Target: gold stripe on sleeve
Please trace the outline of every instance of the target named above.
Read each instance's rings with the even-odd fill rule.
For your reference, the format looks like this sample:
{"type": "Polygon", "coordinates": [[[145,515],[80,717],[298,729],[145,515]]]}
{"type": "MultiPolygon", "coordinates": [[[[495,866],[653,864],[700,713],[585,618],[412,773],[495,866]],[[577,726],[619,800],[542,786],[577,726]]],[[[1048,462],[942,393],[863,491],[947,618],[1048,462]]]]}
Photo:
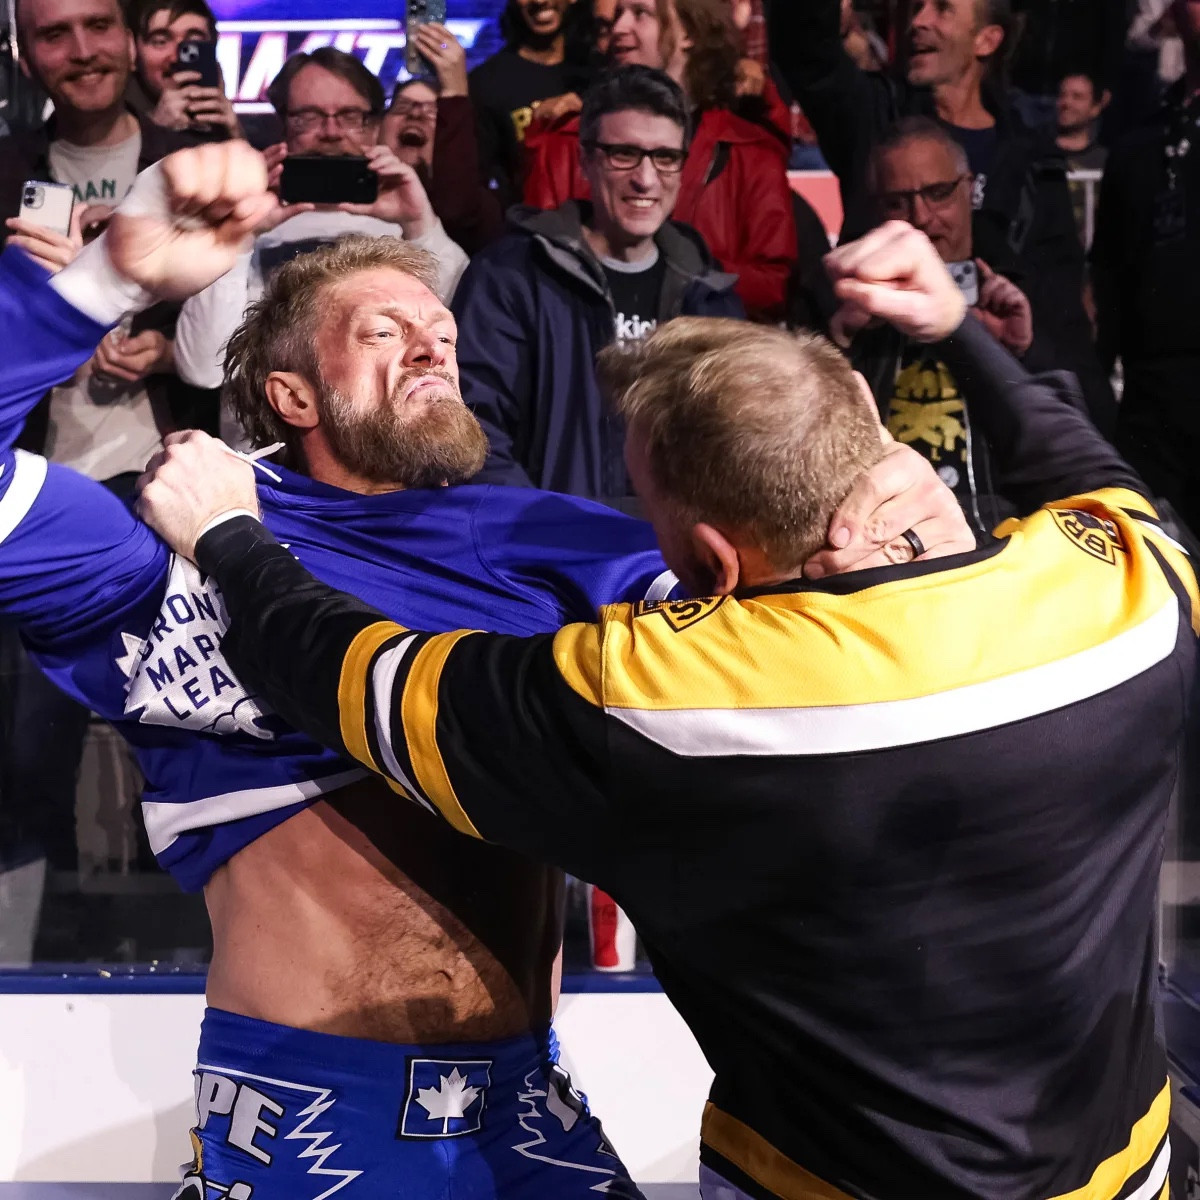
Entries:
{"type": "Polygon", "coordinates": [[[350,755],[377,773],[382,771],[372,756],[366,730],[366,697],[370,681],[370,664],[380,647],[395,636],[407,632],[404,628],[392,622],[378,622],[361,631],[353,640],[343,660],[338,691],[339,720],[342,739],[350,755]]]}
{"type": "Polygon", "coordinates": [[[1147,1113],[1134,1124],[1127,1146],[1098,1165],[1088,1183],[1079,1189],[1053,1198],[1053,1200],[1110,1200],[1121,1195],[1128,1179],[1146,1166],[1167,1132],[1170,1108],[1170,1086],[1168,1082],[1155,1099],[1147,1113]]]}
{"type": "Polygon", "coordinates": [[[701,1140],[758,1184],[784,1200],[850,1200],[848,1194],[825,1182],[790,1159],[747,1125],[707,1101],[702,1122],[701,1140]]]}
{"type": "Polygon", "coordinates": [[[459,631],[433,637],[419,649],[409,670],[401,701],[401,717],[403,733],[418,786],[424,795],[457,831],[476,838],[481,836],[459,801],[448,775],[437,739],[438,692],[442,671],[450,653],[460,639],[469,635],[469,631],[459,631]]]}

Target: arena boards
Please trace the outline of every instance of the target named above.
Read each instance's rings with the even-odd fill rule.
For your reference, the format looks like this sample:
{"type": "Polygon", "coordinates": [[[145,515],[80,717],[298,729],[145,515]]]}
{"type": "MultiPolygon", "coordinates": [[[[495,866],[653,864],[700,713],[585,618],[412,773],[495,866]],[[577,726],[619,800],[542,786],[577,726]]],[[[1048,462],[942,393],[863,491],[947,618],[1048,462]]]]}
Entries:
{"type": "MultiPolygon", "coordinates": [[[[170,1200],[174,1190],[172,1185],[157,1184],[85,1183],[16,1183],[0,1183],[0,1200],[170,1200]]],[[[641,1186],[647,1200],[698,1200],[699,1193],[694,1185],[667,1184],[641,1186]]]]}

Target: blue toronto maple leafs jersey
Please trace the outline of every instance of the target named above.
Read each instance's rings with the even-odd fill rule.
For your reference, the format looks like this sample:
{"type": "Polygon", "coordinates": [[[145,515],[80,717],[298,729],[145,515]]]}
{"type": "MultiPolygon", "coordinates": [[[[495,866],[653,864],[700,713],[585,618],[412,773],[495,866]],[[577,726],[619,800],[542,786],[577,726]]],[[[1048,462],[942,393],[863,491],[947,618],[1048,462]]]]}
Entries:
{"type": "MultiPolygon", "coordinates": [[[[45,273],[17,249],[0,255],[0,327],[6,340],[0,373],[0,611],[18,626],[41,667],[59,686],[118,727],[134,750],[146,780],[142,809],[150,843],[160,863],[189,891],[201,888],[216,868],[250,842],[318,798],[366,773],[287,727],[243,688],[220,653],[226,618],[220,593],[191,563],[176,556],[101,484],[11,447],[28,413],[45,391],[87,360],[106,330],[70,306],[48,285],[45,273]]],[[[271,466],[276,479],[260,478],[259,499],[264,521],[312,572],[335,587],[351,591],[406,626],[440,631],[468,627],[523,636],[550,631],[570,621],[592,621],[600,604],[658,596],[671,585],[648,526],[582,500],[530,490],[471,486],[363,497],[271,466]]]]}

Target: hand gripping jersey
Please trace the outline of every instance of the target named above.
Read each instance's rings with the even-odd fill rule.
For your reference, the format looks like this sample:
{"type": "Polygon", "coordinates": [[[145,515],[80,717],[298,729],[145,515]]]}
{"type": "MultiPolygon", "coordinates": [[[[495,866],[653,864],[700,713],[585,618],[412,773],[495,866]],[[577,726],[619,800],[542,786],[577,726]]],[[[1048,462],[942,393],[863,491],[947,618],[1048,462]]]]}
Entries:
{"type": "Polygon", "coordinates": [[[559,865],[609,891],[637,925],[663,986],[697,1038],[716,1075],[702,1132],[702,1162],[750,1198],[816,1199],[1161,1200],[1167,1190],[1169,1086],[1157,1014],[1156,896],[1165,822],[1195,668],[1200,592],[1187,557],[1163,530],[1132,472],[1075,411],[1038,387],[974,325],[975,361],[964,362],[981,402],[989,353],[1002,390],[1023,388],[1009,440],[1028,479],[1044,476],[1042,507],[970,555],[822,580],[785,582],[726,598],[606,608],[600,621],[529,639],[405,629],[309,578],[256,521],[237,517],[201,538],[198,556],[223,582],[232,617],[229,658],[300,726],[380,772],[394,790],[425,805],[461,831],[559,865]]]}
{"type": "MultiPolygon", "coordinates": [[[[242,686],[220,652],[226,620],[220,593],[188,562],[176,557],[102,485],[10,446],[42,393],[86,360],[106,330],[67,304],[47,283],[45,274],[18,250],[0,256],[0,326],[6,338],[0,390],[0,612],[16,622],[40,665],[60,687],[118,727],[135,751],[146,780],[142,807],[149,840],[158,860],[188,890],[200,889],[220,863],[313,800],[366,774],[363,770],[287,727],[242,686]]],[[[264,478],[258,495],[265,522],[321,580],[355,590],[400,622],[443,630],[467,624],[523,635],[554,630],[570,620],[591,619],[602,602],[653,594],[671,585],[647,526],[594,505],[562,496],[510,488],[470,487],[360,496],[272,467],[278,481],[264,478]]]]}

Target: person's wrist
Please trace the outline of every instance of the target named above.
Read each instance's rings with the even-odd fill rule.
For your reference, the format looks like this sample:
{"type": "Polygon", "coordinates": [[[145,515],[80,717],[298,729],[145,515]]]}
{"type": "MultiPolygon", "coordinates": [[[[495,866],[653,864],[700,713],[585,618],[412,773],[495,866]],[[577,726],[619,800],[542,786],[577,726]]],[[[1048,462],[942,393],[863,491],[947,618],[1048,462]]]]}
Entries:
{"type": "Polygon", "coordinates": [[[944,312],[938,324],[938,331],[928,341],[933,342],[943,341],[953,336],[962,326],[968,314],[968,307],[962,294],[956,290],[953,299],[947,298],[944,312]]]}
{"type": "Polygon", "coordinates": [[[413,215],[401,223],[402,240],[414,242],[427,238],[437,227],[437,218],[431,207],[427,205],[423,213],[413,215]]]}

